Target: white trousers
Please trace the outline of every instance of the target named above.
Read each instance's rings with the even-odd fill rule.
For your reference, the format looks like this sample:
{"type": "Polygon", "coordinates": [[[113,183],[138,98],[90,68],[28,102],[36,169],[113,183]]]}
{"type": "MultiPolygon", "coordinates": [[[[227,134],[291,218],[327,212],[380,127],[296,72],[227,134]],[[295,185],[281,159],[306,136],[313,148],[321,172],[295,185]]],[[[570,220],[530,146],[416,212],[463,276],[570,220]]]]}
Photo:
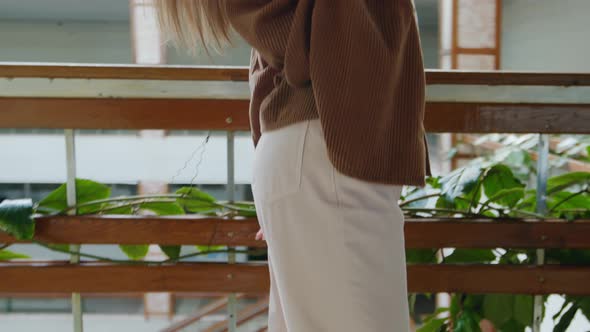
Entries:
{"type": "Polygon", "coordinates": [[[402,186],[371,183],[347,176],[337,171],[329,160],[319,119],[299,123],[263,134],[256,148],[253,181],[253,192],[260,224],[267,241],[271,282],[269,320],[269,332],[409,332],[409,319],[403,227],[404,223],[403,214],[397,203],[402,186]]]}

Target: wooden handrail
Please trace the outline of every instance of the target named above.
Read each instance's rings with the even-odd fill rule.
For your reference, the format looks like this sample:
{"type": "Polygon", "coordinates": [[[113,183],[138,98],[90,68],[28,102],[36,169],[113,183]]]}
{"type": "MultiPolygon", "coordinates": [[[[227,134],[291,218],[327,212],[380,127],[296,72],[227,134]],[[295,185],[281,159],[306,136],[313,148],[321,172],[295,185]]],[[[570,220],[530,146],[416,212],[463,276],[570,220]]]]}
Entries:
{"type": "MultiPolygon", "coordinates": [[[[248,67],[190,66],[175,66],[167,65],[163,66],[129,65],[86,64],[66,63],[18,63],[0,62],[0,77],[16,78],[21,77],[56,78],[81,78],[114,79],[172,80],[195,80],[246,81],[248,77],[248,67]]],[[[513,71],[470,71],[454,70],[450,71],[436,70],[426,70],[427,84],[464,84],[487,85],[539,85],[562,86],[590,86],[590,73],[521,72],[513,71]]]]}
{"type": "MultiPolygon", "coordinates": [[[[249,130],[248,101],[228,99],[129,99],[65,98],[11,98],[0,98],[0,128],[40,128],[115,129],[169,129],[218,130],[249,130]]],[[[428,132],[483,133],[505,132],[520,133],[564,133],[579,134],[590,133],[590,105],[554,105],[471,103],[427,102],[424,124],[428,132]]]]}
{"type": "MultiPolygon", "coordinates": [[[[0,64],[0,82],[4,88],[0,93],[0,128],[66,128],[89,129],[169,129],[222,130],[249,130],[247,79],[247,68],[207,67],[48,64],[0,64]],[[40,80],[26,81],[31,78],[43,78],[40,80]]],[[[424,123],[427,132],[481,133],[500,132],[527,133],[568,133],[577,134],[590,133],[590,74],[558,73],[484,72],[444,71],[427,71],[427,101],[424,123]]]]}
{"type": "Polygon", "coordinates": [[[196,99],[107,99],[85,98],[0,98],[0,128],[50,128],[105,129],[163,129],[224,130],[249,130],[248,100],[196,99]]]}
{"type": "Polygon", "coordinates": [[[524,85],[537,86],[541,85],[552,86],[590,86],[590,73],[563,73],[541,72],[498,71],[478,71],[456,70],[426,70],[427,84],[457,84],[461,85],[465,84],[482,85],[524,85]]]}
{"type": "Polygon", "coordinates": [[[590,130],[590,105],[582,104],[532,104],[518,103],[510,104],[504,103],[476,102],[427,102],[424,123],[426,131],[433,132],[474,133],[548,133],[557,134],[561,133],[580,134],[589,134],[590,130]]]}
{"type": "MultiPolygon", "coordinates": [[[[50,293],[46,292],[34,293],[9,293],[2,292],[0,294],[0,298],[11,298],[15,297],[22,298],[58,299],[66,299],[71,297],[71,294],[66,292],[62,293],[50,293]]],[[[181,293],[174,293],[173,295],[175,299],[209,299],[213,301],[223,297],[227,294],[219,292],[183,292],[181,293]]],[[[85,298],[110,298],[133,299],[142,299],[146,292],[135,292],[133,293],[82,293],[81,295],[85,298]]],[[[256,298],[260,296],[259,292],[254,294],[240,293],[238,297],[256,298]]],[[[64,264],[67,262],[63,261],[61,262],[64,264]]]]}
{"type": "MultiPolygon", "coordinates": [[[[264,247],[266,242],[253,240],[259,226],[256,219],[233,220],[220,218],[207,218],[191,216],[172,217],[94,216],[57,216],[36,219],[36,240],[48,243],[93,244],[140,244],[155,243],[168,245],[181,244],[220,245],[264,247]]],[[[520,221],[480,219],[445,219],[407,218],[405,225],[405,242],[407,248],[438,248],[445,247],[468,248],[492,248],[496,247],[517,248],[554,248],[575,249],[590,248],[590,220],[581,220],[567,223],[557,220],[536,220],[520,221]]],[[[0,243],[14,243],[15,239],[0,231],[0,243]]]]}
{"type": "Polygon", "coordinates": [[[180,66],[118,65],[94,64],[40,63],[4,63],[0,62],[0,77],[15,78],[78,78],[109,79],[129,79],[152,80],[203,80],[226,81],[248,81],[248,67],[242,67],[180,66]]]}
{"type": "MultiPolygon", "coordinates": [[[[165,266],[90,264],[73,265],[65,264],[0,264],[0,292],[20,293],[63,292],[121,293],[138,292],[184,292],[203,291],[230,292],[267,293],[269,289],[269,279],[267,266],[253,264],[187,263],[165,266]]],[[[408,291],[417,293],[456,292],[479,293],[554,294],[590,295],[590,267],[556,266],[478,265],[408,265],[408,291]]]]}
{"type": "Polygon", "coordinates": [[[269,282],[268,270],[266,264],[247,264],[231,265],[220,263],[185,263],[157,266],[87,263],[76,265],[59,263],[14,264],[0,264],[0,292],[21,293],[37,293],[44,292],[57,293],[66,292],[87,293],[172,292],[203,292],[262,293],[267,290],[269,282]]]}

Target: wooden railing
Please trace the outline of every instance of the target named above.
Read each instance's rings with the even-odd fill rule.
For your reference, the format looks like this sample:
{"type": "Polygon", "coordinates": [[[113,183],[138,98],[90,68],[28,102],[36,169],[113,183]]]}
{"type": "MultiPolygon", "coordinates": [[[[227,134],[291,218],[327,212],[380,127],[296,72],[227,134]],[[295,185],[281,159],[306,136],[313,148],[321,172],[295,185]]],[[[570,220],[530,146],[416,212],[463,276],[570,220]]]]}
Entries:
{"type": "MultiPolygon", "coordinates": [[[[87,263],[76,266],[62,262],[38,263],[12,263],[0,264],[0,293],[83,292],[170,292],[231,292],[265,293],[269,287],[266,266],[258,264],[185,263],[167,266],[133,266],[87,263]]],[[[260,247],[265,243],[253,240],[258,227],[256,219],[233,220],[213,218],[173,218],[64,216],[37,219],[36,239],[48,243],[93,244],[142,244],[146,243],[175,244],[209,243],[219,245],[260,247]]],[[[407,219],[405,230],[407,248],[487,248],[496,247],[519,248],[553,248],[574,249],[589,248],[590,221],[579,221],[570,223],[554,220],[540,222],[533,220],[523,222],[474,220],[465,221],[433,219],[407,219]]],[[[581,281],[590,279],[590,267],[549,267],[482,265],[413,265],[408,267],[409,290],[413,292],[461,292],[548,294],[555,293],[590,294],[590,284],[581,281]]],[[[6,234],[0,234],[0,243],[15,241],[6,234]]]]}
{"type": "MultiPolygon", "coordinates": [[[[0,128],[187,129],[203,129],[233,131],[249,129],[247,72],[246,68],[212,68],[3,64],[0,68],[0,128]]],[[[428,71],[425,128],[431,132],[489,133],[493,132],[590,134],[590,74],[428,71]]],[[[161,266],[137,266],[100,263],[69,264],[65,262],[40,263],[0,263],[0,292],[22,293],[41,292],[89,292],[98,293],[158,291],[188,292],[203,291],[265,293],[268,289],[267,267],[263,264],[186,263],[161,266]]],[[[259,226],[254,219],[233,220],[218,218],[175,217],[171,218],[75,216],[37,218],[36,240],[50,243],[185,244],[205,243],[259,247],[265,243],[252,240],[259,226]]],[[[405,231],[407,248],[485,248],[496,247],[519,248],[590,248],[590,222],[586,220],[571,222],[530,220],[522,222],[475,220],[407,219],[405,231]]],[[[413,292],[453,292],[546,294],[561,293],[590,295],[590,267],[475,265],[410,265],[408,269],[409,290],[413,292]]],[[[0,243],[16,241],[7,235],[0,233],[0,243]]]]}
{"type": "MultiPolygon", "coordinates": [[[[169,67],[105,66],[0,65],[0,78],[4,78],[0,90],[0,128],[174,129],[248,130],[248,90],[246,69],[169,67]]],[[[589,133],[590,74],[561,74],[427,71],[428,99],[425,118],[425,128],[431,132],[458,132],[481,133],[485,132],[546,133],[589,133]]]]}
{"type": "MultiPolygon", "coordinates": [[[[182,244],[186,245],[201,244],[259,247],[264,247],[266,242],[253,240],[259,228],[258,223],[255,219],[228,219],[205,217],[140,217],[118,216],[58,216],[37,218],[35,239],[45,243],[91,244],[135,244],[156,243],[165,245],[182,244]]],[[[590,223],[578,222],[565,223],[561,220],[546,220],[539,222],[535,219],[518,222],[507,220],[497,220],[493,223],[486,219],[467,219],[458,222],[456,218],[441,219],[423,218],[415,219],[407,218],[405,228],[405,242],[407,248],[491,248],[495,247],[518,248],[533,248],[537,247],[550,248],[579,249],[590,248],[589,240],[587,236],[590,232],[590,223]]],[[[0,243],[14,242],[15,240],[5,233],[0,232],[0,243]]]]}

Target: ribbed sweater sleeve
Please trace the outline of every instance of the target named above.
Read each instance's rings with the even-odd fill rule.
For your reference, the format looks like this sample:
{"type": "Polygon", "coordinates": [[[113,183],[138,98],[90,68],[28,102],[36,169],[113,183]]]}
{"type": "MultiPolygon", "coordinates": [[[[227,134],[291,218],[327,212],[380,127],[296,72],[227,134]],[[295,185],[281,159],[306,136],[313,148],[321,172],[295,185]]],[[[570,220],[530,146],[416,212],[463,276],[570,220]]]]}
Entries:
{"type": "Polygon", "coordinates": [[[408,165],[418,165],[425,152],[423,120],[423,109],[425,82],[420,42],[412,4],[409,0],[349,0],[345,1],[316,1],[311,21],[310,53],[309,70],[318,111],[323,124],[326,142],[333,162],[342,171],[348,174],[356,174],[365,169],[363,177],[377,180],[391,170],[385,169],[401,162],[392,159],[402,156],[407,159],[406,166],[397,170],[402,178],[415,178],[417,169],[408,165]],[[391,159],[382,163],[383,157],[391,159]],[[378,142],[390,144],[374,144],[378,142]]]}

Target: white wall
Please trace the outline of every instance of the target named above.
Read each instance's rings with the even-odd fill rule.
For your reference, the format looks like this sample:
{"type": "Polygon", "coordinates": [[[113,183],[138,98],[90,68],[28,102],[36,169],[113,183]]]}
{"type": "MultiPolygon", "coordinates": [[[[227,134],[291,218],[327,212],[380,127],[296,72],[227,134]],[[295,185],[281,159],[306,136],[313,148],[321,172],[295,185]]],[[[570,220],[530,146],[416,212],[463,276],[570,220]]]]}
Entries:
{"type": "Polygon", "coordinates": [[[439,37],[438,26],[429,25],[425,25],[420,27],[421,42],[423,51],[424,63],[425,68],[432,69],[439,68],[438,50],[439,42],[438,44],[439,37]]]}
{"type": "Polygon", "coordinates": [[[590,1],[586,0],[505,0],[503,7],[502,46],[502,69],[511,70],[556,71],[569,72],[590,72],[590,29],[589,25],[590,1]]]}
{"type": "MultiPolygon", "coordinates": [[[[67,21],[63,22],[45,21],[22,21],[0,20],[0,61],[7,62],[64,62],[87,63],[119,63],[128,64],[133,62],[131,43],[131,37],[129,22],[121,21],[104,22],[98,21],[67,21]]],[[[234,46],[226,50],[223,56],[214,54],[210,57],[203,52],[195,57],[189,56],[187,52],[169,47],[167,58],[169,64],[198,65],[248,65],[250,50],[248,46],[237,38],[234,46]]]]}
{"type": "MultiPolygon", "coordinates": [[[[226,135],[214,135],[202,151],[204,136],[168,136],[164,138],[149,138],[132,135],[113,136],[79,135],[76,142],[77,173],[79,177],[106,183],[135,183],[139,180],[164,181],[170,183],[190,183],[193,176],[197,173],[196,184],[220,184],[227,183],[226,135]]],[[[0,135],[0,151],[3,151],[0,167],[0,183],[60,183],[65,181],[65,159],[64,138],[60,135],[9,135],[0,135]]],[[[249,134],[239,134],[235,140],[236,176],[236,184],[250,184],[253,160],[253,145],[249,134]]]]}
{"type": "Polygon", "coordinates": [[[128,24],[124,22],[68,22],[62,23],[46,21],[0,21],[0,61],[49,62],[77,62],[100,63],[129,63],[133,60],[130,49],[131,39],[128,24]]]}
{"type": "Polygon", "coordinates": [[[205,52],[201,52],[196,56],[192,56],[185,50],[178,50],[172,46],[168,47],[167,60],[167,64],[182,65],[222,65],[227,66],[231,65],[236,66],[246,66],[249,64],[251,48],[240,38],[235,37],[232,45],[225,50],[224,51],[222,56],[212,51],[209,57],[205,52]]]}
{"type": "MultiPolygon", "coordinates": [[[[32,21],[0,20],[0,62],[64,62],[87,63],[132,63],[131,35],[128,22],[122,21],[66,21],[62,22],[50,21],[32,21]]],[[[213,53],[211,57],[202,52],[197,56],[190,56],[185,50],[177,50],[172,46],[168,47],[167,63],[179,65],[235,65],[244,66],[249,64],[250,47],[239,38],[236,38],[233,46],[227,49],[223,56],[213,53]]],[[[436,26],[426,25],[421,27],[422,40],[426,67],[431,68],[438,67],[437,51],[438,47],[438,34],[436,26]]]]}

